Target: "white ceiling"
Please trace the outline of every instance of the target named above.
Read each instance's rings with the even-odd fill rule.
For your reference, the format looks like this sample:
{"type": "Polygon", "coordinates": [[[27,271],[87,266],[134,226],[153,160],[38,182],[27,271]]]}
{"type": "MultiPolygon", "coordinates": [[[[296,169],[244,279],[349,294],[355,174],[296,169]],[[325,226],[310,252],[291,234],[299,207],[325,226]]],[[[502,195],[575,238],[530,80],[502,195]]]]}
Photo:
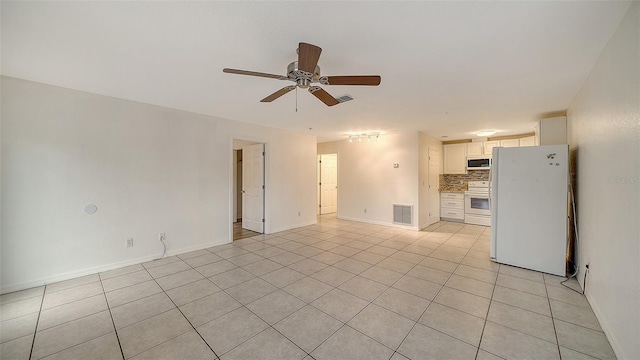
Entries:
{"type": "Polygon", "coordinates": [[[542,115],[566,110],[629,6],[629,2],[616,1],[380,2],[48,2],[2,1],[2,74],[85,91],[236,120],[315,134],[320,141],[344,138],[347,133],[377,132],[388,133],[417,129],[438,138],[448,134],[447,140],[471,137],[476,130],[496,129],[500,135],[530,132],[542,115]],[[301,88],[298,92],[296,113],[296,92],[292,92],[271,103],[259,103],[261,99],[290,82],[222,73],[224,66],[284,75],[287,64],[295,60],[298,41],[319,45],[323,50],[319,63],[323,75],[380,74],[383,78],[380,87],[324,86],[334,97],[350,93],[356,100],[329,108],[301,88]]]}

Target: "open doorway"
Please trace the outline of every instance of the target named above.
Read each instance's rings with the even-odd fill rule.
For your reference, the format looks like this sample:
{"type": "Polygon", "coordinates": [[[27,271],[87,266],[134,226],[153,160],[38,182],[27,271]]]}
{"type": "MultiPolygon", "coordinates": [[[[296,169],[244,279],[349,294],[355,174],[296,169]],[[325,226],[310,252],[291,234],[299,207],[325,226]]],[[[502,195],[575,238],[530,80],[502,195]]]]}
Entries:
{"type": "Polygon", "coordinates": [[[318,214],[321,215],[336,213],[337,211],[337,197],[338,188],[337,179],[337,154],[323,154],[318,156],[318,189],[317,193],[318,203],[318,214]]]}
{"type": "Polygon", "coordinates": [[[233,224],[233,240],[237,240],[258,235],[264,232],[264,215],[265,183],[264,179],[265,149],[265,144],[241,140],[233,140],[233,166],[232,170],[233,174],[232,184],[233,204],[231,217],[233,224]]]}

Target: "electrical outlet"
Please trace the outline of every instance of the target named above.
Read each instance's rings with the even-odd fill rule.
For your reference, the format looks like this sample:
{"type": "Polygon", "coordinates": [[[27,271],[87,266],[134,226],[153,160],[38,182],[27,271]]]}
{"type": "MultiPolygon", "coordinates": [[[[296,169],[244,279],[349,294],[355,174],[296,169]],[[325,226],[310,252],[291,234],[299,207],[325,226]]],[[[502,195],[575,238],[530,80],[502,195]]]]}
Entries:
{"type": "Polygon", "coordinates": [[[159,236],[159,240],[162,242],[164,242],[166,238],[166,237],[165,233],[160,233],[159,236]]]}
{"type": "Polygon", "coordinates": [[[132,247],[133,245],[133,238],[128,238],[126,241],[126,247],[132,247]]]}

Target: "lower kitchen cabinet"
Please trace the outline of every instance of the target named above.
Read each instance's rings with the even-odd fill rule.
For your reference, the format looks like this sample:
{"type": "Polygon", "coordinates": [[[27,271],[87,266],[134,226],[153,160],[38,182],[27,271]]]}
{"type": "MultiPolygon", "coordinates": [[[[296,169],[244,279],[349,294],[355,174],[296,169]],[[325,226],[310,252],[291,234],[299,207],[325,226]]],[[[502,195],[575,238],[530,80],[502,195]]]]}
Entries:
{"type": "Polygon", "coordinates": [[[441,195],[441,203],[440,216],[442,220],[451,221],[456,221],[463,222],[465,217],[464,210],[464,193],[442,192],[441,195]]]}

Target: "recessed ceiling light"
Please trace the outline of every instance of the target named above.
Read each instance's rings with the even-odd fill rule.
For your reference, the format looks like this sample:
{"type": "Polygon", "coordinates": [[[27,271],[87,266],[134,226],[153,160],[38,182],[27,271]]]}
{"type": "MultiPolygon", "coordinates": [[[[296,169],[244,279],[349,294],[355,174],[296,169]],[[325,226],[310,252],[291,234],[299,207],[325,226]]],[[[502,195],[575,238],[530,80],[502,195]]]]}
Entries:
{"type": "Polygon", "coordinates": [[[476,133],[477,136],[490,136],[496,133],[496,131],[492,130],[484,130],[486,131],[481,131],[476,133]]]}

